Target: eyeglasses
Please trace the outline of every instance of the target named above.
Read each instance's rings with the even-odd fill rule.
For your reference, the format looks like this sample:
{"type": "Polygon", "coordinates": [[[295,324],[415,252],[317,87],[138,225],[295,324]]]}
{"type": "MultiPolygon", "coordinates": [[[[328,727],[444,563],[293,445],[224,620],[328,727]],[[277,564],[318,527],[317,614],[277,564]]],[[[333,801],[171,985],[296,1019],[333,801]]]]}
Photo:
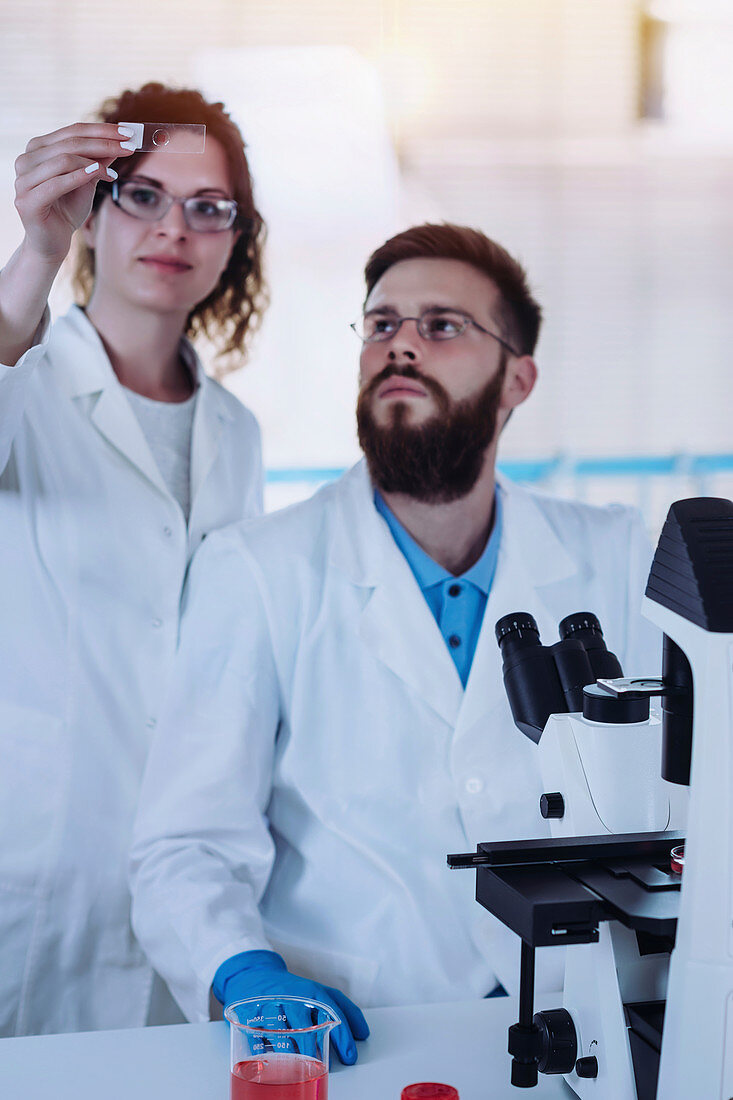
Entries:
{"type": "Polygon", "coordinates": [[[418,317],[403,317],[375,312],[366,314],[363,318],[350,326],[359,338],[365,343],[385,342],[396,336],[405,321],[415,321],[419,335],[427,341],[446,341],[461,336],[469,326],[473,326],[481,332],[492,337],[514,355],[518,355],[514,348],[496,334],[488,330],[460,311],[432,308],[424,312],[418,317]]]}
{"type": "Polygon", "coordinates": [[[161,220],[175,202],[181,205],[185,222],[189,229],[198,232],[221,232],[230,228],[237,218],[238,204],[232,199],[197,195],[184,198],[172,195],[153,184],[131,180],[123,180],[107,185],[111,193],[112,202],[125,213],[139,219],[151,222],[161,220]]]}

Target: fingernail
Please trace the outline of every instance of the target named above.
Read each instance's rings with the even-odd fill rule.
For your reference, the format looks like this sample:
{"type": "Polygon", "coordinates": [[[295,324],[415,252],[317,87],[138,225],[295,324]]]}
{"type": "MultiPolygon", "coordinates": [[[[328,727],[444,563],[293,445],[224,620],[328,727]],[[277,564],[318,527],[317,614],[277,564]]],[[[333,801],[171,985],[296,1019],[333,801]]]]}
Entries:
{"type": "Polygon", "coordinates": [[[85,167],[85,173],[91,174],[99,170],[100,166],[99,162],[95,162],[85,167]]]}
{"type": "Polygon", "coordinates": [[[118,177],[118,173],[111,168],[112,167],[107,167],[106,171],[109,178],[115,181],[118,177]]]}
{"type": "Polygon", "coordinates": [[[118,132],[123,136],[131,140],[120,143],[122,148],[134,151],[142,146],[144,133],[144,124],[140,123],[120,123],[118,126],[118,132]]]}

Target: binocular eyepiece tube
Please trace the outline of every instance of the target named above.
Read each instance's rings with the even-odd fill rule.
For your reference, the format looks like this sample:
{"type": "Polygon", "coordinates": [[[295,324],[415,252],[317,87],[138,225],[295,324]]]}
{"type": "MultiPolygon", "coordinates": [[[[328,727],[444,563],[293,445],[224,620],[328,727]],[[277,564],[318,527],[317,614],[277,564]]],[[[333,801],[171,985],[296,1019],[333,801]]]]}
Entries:
{"type": "Polygon", "coordinates": [[[538,625],[529,612],[519,612],[502,617],[496,624],[495,633],[502,653],[504,682],[515,724],[537,744],[550,714],[579,712],[584,710],[583,689],[600,678],[615,678],[623,675],[617,657],[607,649],[599,619],[591,612],[579,612],[565,617],[559,625],[560,641],[550,646],[542,646],[538,625]]]}

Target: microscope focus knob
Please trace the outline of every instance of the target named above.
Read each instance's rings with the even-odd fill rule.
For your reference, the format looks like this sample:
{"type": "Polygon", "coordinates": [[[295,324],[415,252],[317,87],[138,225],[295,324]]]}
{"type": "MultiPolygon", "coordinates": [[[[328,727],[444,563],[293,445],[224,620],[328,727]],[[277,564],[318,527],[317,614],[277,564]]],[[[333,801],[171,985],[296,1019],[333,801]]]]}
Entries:
{"type": "Polygon", "coordinates": [[[570,1013],[564,1009],[540,1011],[533,1016],[533,1023],[539,1030],[539,1048],[538,1068],[540,1072],[548,1074],[563,1074],[572,1071],[575,1066],[578,1052],[576,1030],[570,1013]]]}
{"type": "Polygon", "coordinates": [[[564,796],[560,792],[542,793],[540,800],[540,811],[543,818],[548,819],[554,818],[558,819],[563,817],[565,812],[564,796]]]}
{"type": "Polygon", "coordinates": [[[592,1079],[597,1078],[599,1068],[596,1056],[587,1056],[578,1059],[575,1065],[575,1072],[579,1078],[592,1079]]]}

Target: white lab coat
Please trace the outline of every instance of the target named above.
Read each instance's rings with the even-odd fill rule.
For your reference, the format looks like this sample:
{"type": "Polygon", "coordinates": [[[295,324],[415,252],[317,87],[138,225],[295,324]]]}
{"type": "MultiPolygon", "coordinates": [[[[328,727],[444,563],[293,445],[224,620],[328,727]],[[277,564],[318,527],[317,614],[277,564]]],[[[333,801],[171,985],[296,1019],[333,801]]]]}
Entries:
{"type": "MultiPolygon", "coordinates": [[[[478,841],[550,835],[538,809],[541,786],[534,744],[514,727],[505,693],[494,625],[503,614],[529,610],[537,619],[545,644],[557,639],[558,620],[579,609],[595,611],[626,671],[660,673],[660,637],[638,615],[651,553],[637,513],[622,507],[597,508],[541,496],[502,480],[503,524],[497,568],[465,693],[438,627],[405,559],[375,507],[366,468],[362,464],[303,504],[212,536],[193,563],[187,588],[174,686],[148,761],[133,849],[133,922],[141,941],[190,1020],[207,1019],[210,983],[219,964],[235,952],[270,946],[283,954],[291,969],[340,988],[362,1006],[482,997],[499,980],[516,990],[519,970],[519,941],[474,901],[475,874],[447,870],[446,853],[473,850],[478,841]]],[[[545,949],[550,968],[544,985],[561,986],[561,949],[545,949]]]]}
{"type": "Polygon", "coordinates": [[[175,1007],[135,940],[130,927],[127,856],[140,779],[177,643],[180,595],[192,552],[210,530],[261,511],[261,464],[259,430],[252,414],[203,372],[189,344],[184,349],[199,383],[192,438],[192,506],[188,530],[180,507],[165,486],[143,434],[93,327],[76,307],[13,367],[0,366],[0,915],[0,1035],[136,1026],[168,1018],[165,1000],[175,1007]]]}

